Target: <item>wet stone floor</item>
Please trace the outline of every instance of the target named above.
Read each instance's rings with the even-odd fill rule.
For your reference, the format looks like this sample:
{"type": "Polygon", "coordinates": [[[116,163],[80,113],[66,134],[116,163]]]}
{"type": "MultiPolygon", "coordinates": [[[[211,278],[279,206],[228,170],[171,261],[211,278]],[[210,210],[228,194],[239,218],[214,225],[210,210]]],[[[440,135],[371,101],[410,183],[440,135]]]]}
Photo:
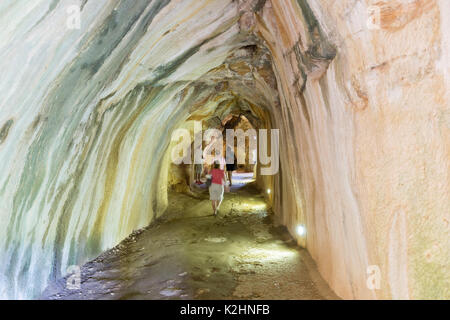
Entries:
{"type": "Polygon", "coordinates": [[[105,252],[95,259],[85,264],[81,269],[81,289],[67,288],[67,279],[60,279],[50,284],[43,294],[41,299],[236,299],[338,299],[320,276],[313,261],[306,250],[299,248],[285,229],[273,225],[271,215],[267,211],[263,196],[251,184],[245,184],[245,176],[237,176],[231,192],[226,194],[217,217],[212,216],[212,211],[206,188],[198,187],[198,192],[195,197],[177,193],[169,193],[169,207],[164,217],[146,228],[135,232],[117,246],[105,252]]]}

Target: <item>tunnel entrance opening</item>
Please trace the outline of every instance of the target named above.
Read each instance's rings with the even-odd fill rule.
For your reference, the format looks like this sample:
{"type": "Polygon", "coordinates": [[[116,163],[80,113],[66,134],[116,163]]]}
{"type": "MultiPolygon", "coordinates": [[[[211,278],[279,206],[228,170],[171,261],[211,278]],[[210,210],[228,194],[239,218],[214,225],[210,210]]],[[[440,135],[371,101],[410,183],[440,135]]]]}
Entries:
{"type": "MultiPolygon", "coordinates": [[[[251,112],[234,101],[230,112],[219,114],[215,113],[199,122],[198,118],[188,119],[180,128],[188,129],[185,135],[193,137],[173,154],[175,148],[173,144],[168,148],[167,153],[171,155],[171,161],[176,157],[179,163],[173,162],[168,166],[168,193],[172,191],[187,194],[194,197],[207,196],[208,192],[207,180],[206,176],[216,160],[221,163],[221,168],[227,176],[226,183],[229,187],[225,190],[234,193],[240,193],[248,186],[264,196],[269,208],[271,204],[272,196],[271,184],[274,177],[261,175],[260,167],[264,167],[259,163],[260,139],[259,130],[269,131],[270,125],[266,111],[254,105],[251,112]],[[199,172],[196,157],[197,148],[199,150],[201,163],[199,172]],[[259,118],[258,113],[266,116],[265,120],[259,118]],[[237,165],[230,171],[229,166],[233,163],[237,165]],[[207,135],[210,130],[214,131],[214,135],[207,135]],[[197,124],[201,130],[194,129],[197,124]],[[199,138],[200,142],[196,143],[195,138],[199,138]],[[221,140],[216,139],[218,134],[221,140]]],[[[182,140],[175,139],[175,142],[183,144],[182,140]]]]}
{"type": "MultiPolygon", "coordinates": [[[[221,133],[223,138],[223,143],[220,149],[220,154],[216,155],[210,149],[214,147],[214,140],[206,145],[203,154],[205,158],[205,172],[208,172],[214,161],[218,160],[222,163],[221,167],[225,172],[228,183],[232,192],[237,191],[242,187],[249,183],[255,182],[257,163],[251,163],[252,158],[256,160],[257,148],[252,148],[252,139],[256,139],[255,128],[245,116],[241,114],[238,115],[230,114],[221,122],[221,126],[217,128],[221,133]],[[233,135],[228,136],[227,132],[233,131],[233,135]]],[[[191,184],[191,188],[205,187],[206,178],[202,178],[201,184],[191,184]]],[[[194,176],[195,174],[195,163],[194,165],[194,176]]]]}
{"type": "MultiPolygon", "coordinates": [[[[206,174],[211,168],[214,161],[221,161],[221,169],[226,171],[230,169],[228,165],[235,163],[231,183],[236,175],[238,185],[231,190],[239,191],[237,187],[251,182],[257,184],[258,178],[258,129],[271,129],[269,111],[252,103],[245,99],[236,95],[222,84],[218,90],[208,102],[193,106],[195,110],[172,134],[172,141],[167,150],[166,162],[171,162],[167,167],[168,173],[168,190],[190,194],[205,191],[206,174]],[[215,101],[214,108],[211,113],[210,100],[215,101]],[[174,134],[180,130],[184,132],[174,134]],[[225,88],[225,92],[220,91],[225,88]],[[231,154],[229,159],[227,154],[231,154]]],[[[260,190],[266,189],[260,186],[260,190]]]]}

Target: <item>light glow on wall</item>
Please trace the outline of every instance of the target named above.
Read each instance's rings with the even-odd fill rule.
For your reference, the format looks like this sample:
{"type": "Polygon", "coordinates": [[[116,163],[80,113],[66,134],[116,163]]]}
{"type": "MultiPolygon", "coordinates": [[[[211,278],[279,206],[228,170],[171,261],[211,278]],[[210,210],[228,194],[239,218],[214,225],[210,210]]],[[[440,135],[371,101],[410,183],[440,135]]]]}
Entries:
{"type": "Polygon", "coordinates": [[[296,228],[296,233],[300,236],[304,236],[306,233],[306,228],[302,225],[298,225],[296,228]]]}

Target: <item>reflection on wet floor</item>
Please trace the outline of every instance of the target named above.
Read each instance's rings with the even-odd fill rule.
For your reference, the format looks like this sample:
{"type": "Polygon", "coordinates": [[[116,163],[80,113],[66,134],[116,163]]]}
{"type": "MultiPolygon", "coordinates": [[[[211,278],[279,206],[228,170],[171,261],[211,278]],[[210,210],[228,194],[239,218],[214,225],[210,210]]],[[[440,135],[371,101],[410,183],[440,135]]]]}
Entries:
{"type": "Polygon", "coordinates": [[[169,209],[162,219],[148,227],[133,234],[117,246],[82,267],[81,289],[69,290],[66,285],[67,279],[60,279],[49,286],[42,296],[46,299],[333,299],[337,298],[317,272],[314,263],[306,251],[298,248],[293,240],[284,228],[274,227],[263,197],[254,186],[251,175],[237,175],[232,179],[235,185],[230,193],[226,193],[218,217],[213,217],[211,207],[206,188],[200,185],[198,197],[175,193],[169,195],[169,209]]]}
{"type": "Polygon", "coordinates": [[[234,172],[232,178],[232,184],[236,186],[238,188],[255,181],[253,173],[238,173],[234,172]]]}

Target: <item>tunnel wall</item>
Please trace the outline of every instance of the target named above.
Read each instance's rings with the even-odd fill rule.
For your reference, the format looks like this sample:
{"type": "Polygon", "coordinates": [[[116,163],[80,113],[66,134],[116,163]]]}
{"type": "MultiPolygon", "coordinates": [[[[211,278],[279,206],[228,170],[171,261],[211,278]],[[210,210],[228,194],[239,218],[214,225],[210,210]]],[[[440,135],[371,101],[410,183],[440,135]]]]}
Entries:
{"type": "Polygon", "coordinates": [[[135,230],[146,226],[164,211],[167,203],[167,166],[170,162],[164,160],[172,131],[188,117],[191,107],[211,93],[211,88],[196,89],[192,83],[205,73],[221,64],[232,49],[246,44],[247,35],[241,35],[237,23],[237,5],[232,1],[175,1],[157,0],[121,1],[117,0],[59,1],[36,0],[32,2],[2,1],[0,20],[0,66],[3,75],[0,80],[1,103],[0,130],[0,233],[0,298],[37,298],[51,280],[66,274],[69,265],[80,265],[117,244],[135,230]],[[69,5],[81,5],[80,29],[67,27],[69,5]]]}
{"type": "Polygon", "coordinates": [[[331,1],[321,0],[267,1],[258,16],[258,31],[272,53],[282,107],[275,111],[276,126],[282,130],[281,153],[282,170],[274,189],[274,209],[280,222],[286,225],[294,236],[296,224],[305,224],[307,231],[305,239],[297,236],[300,244],[304,243],[317,263],[321,274],[342,298],[389,299],[450,298],[450,290],[449,161],[450,150],[449,85],[450,66],[448,25],[449,3],[445,1],[396,1],[380,2],[380,29],[368,29],[367,24],[370,1],[331,1]],[[370,286],[376,283],[371,275],[379,276],[380,287],[370,286]]]}

